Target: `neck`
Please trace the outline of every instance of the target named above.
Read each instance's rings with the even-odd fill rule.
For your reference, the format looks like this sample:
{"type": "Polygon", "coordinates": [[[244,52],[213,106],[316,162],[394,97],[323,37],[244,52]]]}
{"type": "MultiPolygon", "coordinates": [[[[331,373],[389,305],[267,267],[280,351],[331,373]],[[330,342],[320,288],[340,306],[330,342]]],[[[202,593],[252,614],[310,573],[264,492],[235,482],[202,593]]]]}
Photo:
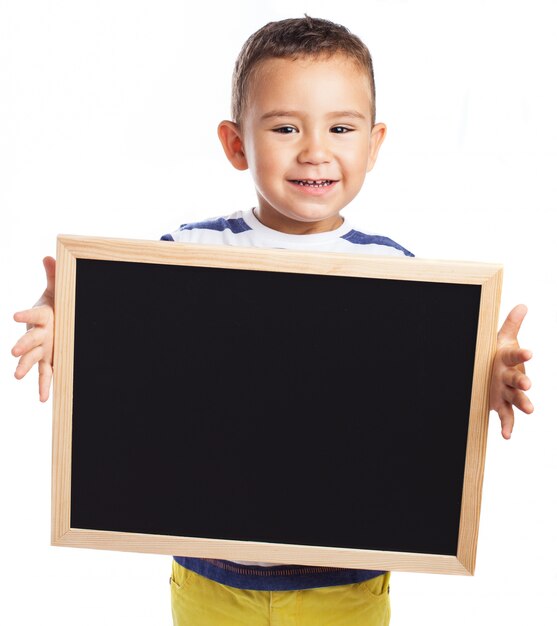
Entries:
{"type": "Polygon", "coordinates": [[[343,224],[344,218],[338,214],[326,219],[315,222],[305,222],[294,220],[282,215],[271,215],[257,207],[253,212],[258,221],[269,228],[287,234],[304,235],[320,233],[336,230],[343,224]]]}

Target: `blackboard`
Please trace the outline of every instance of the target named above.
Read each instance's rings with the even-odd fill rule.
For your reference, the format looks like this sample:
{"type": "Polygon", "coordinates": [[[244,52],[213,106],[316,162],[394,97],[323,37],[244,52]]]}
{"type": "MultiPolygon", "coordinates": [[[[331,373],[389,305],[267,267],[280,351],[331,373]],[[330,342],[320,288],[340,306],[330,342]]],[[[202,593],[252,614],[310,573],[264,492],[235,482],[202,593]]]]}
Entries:
{"type": "Polygon", "coordinates": [[[158,242],[59,237],[58,281],[57,324],[67,309],[69,319],[59,328],[56,361],[67,362],[67,375],[57,367],[57,377],[65,381],[64,409],[56,398],[64,393],[55,387],[55,433],[61,441],[55,459],[53,543],[247,560],[473,574],[487,421],[487,383],[495,336],[501,269],[497,266],[271,250],[240,249],[158,242]]]}

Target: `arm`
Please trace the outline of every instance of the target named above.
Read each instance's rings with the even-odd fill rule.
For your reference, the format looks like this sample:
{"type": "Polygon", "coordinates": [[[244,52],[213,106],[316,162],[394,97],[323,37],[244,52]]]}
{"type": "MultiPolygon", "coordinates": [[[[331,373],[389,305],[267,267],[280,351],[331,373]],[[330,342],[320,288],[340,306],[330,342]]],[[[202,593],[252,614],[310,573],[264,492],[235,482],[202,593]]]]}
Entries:
{"type": "Polygon", "coordinates": [[[44,257],[43,262],[47,279],[47,287],[33,308],[14,313],[14,321],[27,324],[27,331],[17,342],[12,349],[12,355],[20,358],[15,373],[16,380],[22,379],[36,362],[38,363],[39,379],[39,398],[43,403],[48,399],[53,370],[54,310],[55,276],[55,259],[51,257],[44,257]]]}
{"type": "Polygon", "coordinates": [[[513,406],[528,414],[533,413],[534,407],[524,392],[530,389],[531,381],[525,373],[524,363],[532,358],[532,351],[521,348],[518,342],[518,333],[527,311],[526,305],[516,305],[508,315],[497,336],[497,351],[494,359],[490,390],[490,409],[496,410],[501,421],[502,435],[505,439],[510,439],[514,423],[514,413],[513,406]]]}

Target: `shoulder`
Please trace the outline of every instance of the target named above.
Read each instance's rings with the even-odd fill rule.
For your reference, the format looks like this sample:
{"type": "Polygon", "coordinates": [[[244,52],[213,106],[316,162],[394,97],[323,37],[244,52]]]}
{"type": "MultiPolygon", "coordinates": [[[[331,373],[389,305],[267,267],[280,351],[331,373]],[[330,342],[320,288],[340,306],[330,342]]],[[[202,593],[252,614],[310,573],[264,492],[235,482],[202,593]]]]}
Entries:
{"type": "Polygon", "coordinates": [[[392,239],[386,236],[372,233],[367,233],[360,229],[354,228],[350,228],[350,230],[342,236],[342,239],[352,246],[353,250],[357,252],[376,254],[385,254],[389,255],[414,257],[415,255],[407,249],[392,239]]]}
{"type": "Polygon", "coordinates": [[[176,230],[161,237],[161,240],[187,242],[196,242],[219,243],[219,240],[228,235],[237,235],[252,229],[246,222],[243,217],[242,211],[238,211],[227,216],[212,217],[201,221],[187,223],[183,224],[176,230]]]}

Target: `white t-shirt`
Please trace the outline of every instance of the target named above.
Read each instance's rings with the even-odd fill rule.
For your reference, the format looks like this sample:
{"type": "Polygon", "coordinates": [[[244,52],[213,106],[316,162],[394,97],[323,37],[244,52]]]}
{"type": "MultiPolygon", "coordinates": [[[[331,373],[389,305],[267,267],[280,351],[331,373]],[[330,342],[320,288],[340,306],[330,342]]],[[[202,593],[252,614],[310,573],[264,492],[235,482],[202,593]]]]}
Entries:
{"type": "Polygon", "coordinates": [[[184,224],[177,230],[162,237],[163,240],[214,245],[228,245],[245,247],[278,248],[298,250],[348,253],[389,256],[415,256],[390,238],[378,234],[368,233],[354,227],[345,219],[337,229],[325,232],[310,234],[288,234],[274,230],[262,224],[255,215],[253,208],[245,211],[238,211],[227,216],[210,218],[199,222],[184,224]]]}

